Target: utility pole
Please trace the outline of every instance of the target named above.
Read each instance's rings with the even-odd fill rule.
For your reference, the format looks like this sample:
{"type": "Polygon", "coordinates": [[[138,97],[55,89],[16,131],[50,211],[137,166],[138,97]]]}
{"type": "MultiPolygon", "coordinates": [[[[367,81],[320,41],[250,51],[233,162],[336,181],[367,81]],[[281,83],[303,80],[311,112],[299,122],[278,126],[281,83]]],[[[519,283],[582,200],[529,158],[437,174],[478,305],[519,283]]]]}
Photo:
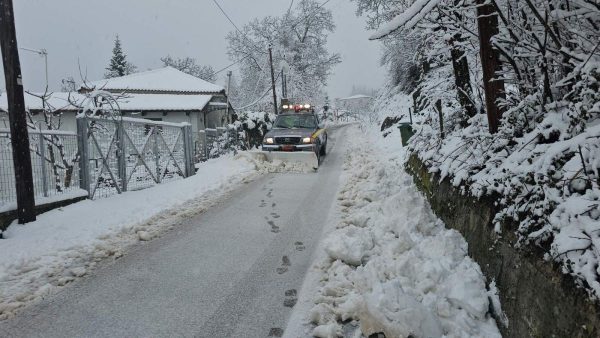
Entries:
{"type": "Polygon", "coordinates": [[[501,69],[501,62],[499,59],[498,51],[494,49],[491,40],[494,35],[498,34],[498,20],[496,11],[493,5],[483,0],[477,0],[477,17],[480,45],[480,52],[483,75],[483,80],[486,103],[486,109],[488,118],[489,130],[492,134],[498,132],[499,122],[502,116],[503,110],[498,107],[497,100],[505,97],[504,80],[494,80],[495,73],[501,69]]]}
{"type": "Polygon", "coordinates": [[[228,124],[232,122],[230,116],[230,87],[231,83],[232,71],[228,71],[227,74],[228,79],[227,88],[227,94],[226,92],[227,98],[227,109],[226,111],[228,124]]]}
{"type": "Polygon", "coordinates": [[[14,15],[12,0],[0,0],[0,44],[3,60],[7,95],[9,120],[10,128],[17,201],[17,210],[18,222],[22,224],[36,220],[34,208],[35,204],[28,131],[26,120],[23,86],[15,28],[14,15]]]}
{"type": "Polygon", "coordinates": [[[275,78],[274,71],[272,53],[272,49],[270,45],[269,48],[269,58],[271,70],[272,88],[273,97],[274,109],[275,114],[278,114],[278,107],[276,89],[275,78]]]}
{"type": "Polygon", "coordinates": [[[281,88],[282,92],[281,94],[283,99],[287,98],[286,92],[285,89],[285,76],[283,68],[281,71],[281,88]]]}

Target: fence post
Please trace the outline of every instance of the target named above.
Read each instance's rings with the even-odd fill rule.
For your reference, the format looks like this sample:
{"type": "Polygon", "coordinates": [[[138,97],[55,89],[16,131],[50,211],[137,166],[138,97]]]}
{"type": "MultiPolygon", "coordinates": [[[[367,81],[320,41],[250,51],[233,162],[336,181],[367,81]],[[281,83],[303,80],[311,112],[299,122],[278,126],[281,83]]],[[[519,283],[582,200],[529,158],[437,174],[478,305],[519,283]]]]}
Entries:
{"type": "Polygon", "coordinates": [[[47,179],[48,181],[47,175],[45,153],[45,140],[42,131],[41,121],[40,124],[39,131],[40,129],[39,138],[39,145],[38,145],[40,153],[41,171],[42,177],[43,193],[44,197],[48,197],[48,184],[47,179]]]}
{"type": "Polygon", "coordinates": [[[158,129],[155,125],[152,130],[153,136],[153,150],[155,159],[156,173],[156,177],[159,184],[161,183],[161,179],[160,158],[160,154],[158,144],[158,129]]]}
{"type": "Polygon", "coordinates": [[[88,191],[88,197],[91,198],[90,175],[89,165],[89,161],[88,134],[88,127],[89,129],[88,120],[86,117],[77,118],[78,149],[80,161],[79,170],[80,184],[80,188],[84,190],[88,191]]]}
{"type": "Polygon", "coordinates": [[[208,158],[207,149],[207,134],[206,130],[202,130],[200,131],[199,132],[199,138],[201,146],[201,150],[200,148],[202,158],[200,159],[205,160],[208,158]]]}
{"type": "Polygon", "coordinates": [[[182,127],[183,145],[185,165],[185,177],[189,177],[195,174],[193,156],[193,152],[192,148],[193,146],[191,134],[191,126],[187,125],[182,127]]]}
{"type": "Polygon", "coordinates": [[[117,153],[118,175],[121,182],[121,191],[123,192],[127,191],[127,177],[126,154],[125,140],[123,120],[115,121],[117,132],[117,153]]]}

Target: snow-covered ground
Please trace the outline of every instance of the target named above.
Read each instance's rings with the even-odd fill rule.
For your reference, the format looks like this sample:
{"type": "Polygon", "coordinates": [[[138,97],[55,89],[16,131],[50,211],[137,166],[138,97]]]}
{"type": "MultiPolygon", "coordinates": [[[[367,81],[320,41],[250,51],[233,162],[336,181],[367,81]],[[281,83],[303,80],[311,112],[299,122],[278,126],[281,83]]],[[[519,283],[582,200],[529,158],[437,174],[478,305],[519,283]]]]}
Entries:
{"type": "Polygon", "coordinates": [[[110,257],[119,258],[130,245],[152,239],[191,216],[202,212],[222,199],[230,192],[266,170],[248,157],[226,157],[204,163],[193,177],[140,191],[129,192],[108,198],[93,201],[87,200],[40,215],[35,222],[24,225],[13,224],[3,234],[6,239],[0,240],[0,320],[10,316],[18,309],[56,290],[77,278],[83,276],[101,260],[110,257]]]}
{"type": "Polygon", "coordinates": [[[320,337],[360,337],[383,332],[388,337],[499,337],[500,333],[489,313],[490,303],[497,313],[502,313],[493,282],[488,286],[479,266],[467,256],[467,243],[457,231],[446,229],[444,225],[432,212],[426,200],[417,190],[403,166],[405,156],[397,129],[384,140],[378,131],[354,128],[354,135],[349,137],[350,142],[341,189],[338,194],[338,209],[329,216],[325,238],[315,255],[315,261],[304,283],[298,304],[288,324],[285,337],[313,336],[320,337]]]}

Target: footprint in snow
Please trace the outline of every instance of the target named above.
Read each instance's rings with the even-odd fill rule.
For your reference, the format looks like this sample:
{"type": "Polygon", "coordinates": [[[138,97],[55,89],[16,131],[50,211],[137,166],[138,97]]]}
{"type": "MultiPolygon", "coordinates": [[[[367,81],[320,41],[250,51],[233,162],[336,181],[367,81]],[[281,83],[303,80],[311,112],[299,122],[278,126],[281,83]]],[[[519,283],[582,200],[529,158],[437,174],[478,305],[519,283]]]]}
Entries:
{"type": "Polygon", "coordinates": [[[277,273],[281,275],[282,274],[288,271],[288,267],[291,266],[291,262],[288,256],[283,256],[282,259],[282,266],[276,269],[277,273]]]}
{"type": "Polygon", "coordinates": [[[274,221],[268,221],[268,223],[271,227],[271,232],[275,233],[279,233],[280,231],[280,227],[276,225],[275,225],[274,221]]]}
{"type": "Polygon", "coordinates": [[[282,337],[284,332],[283,329],[279,328],[271,328],[269,332],[269,333],[268,337],[282,337]]]}
{"type": "Polygon", "coordinates": [[[297,302],[297,292],[295,289],[285,290],[284,306],[287,307],[294,307],[297,302]]]}

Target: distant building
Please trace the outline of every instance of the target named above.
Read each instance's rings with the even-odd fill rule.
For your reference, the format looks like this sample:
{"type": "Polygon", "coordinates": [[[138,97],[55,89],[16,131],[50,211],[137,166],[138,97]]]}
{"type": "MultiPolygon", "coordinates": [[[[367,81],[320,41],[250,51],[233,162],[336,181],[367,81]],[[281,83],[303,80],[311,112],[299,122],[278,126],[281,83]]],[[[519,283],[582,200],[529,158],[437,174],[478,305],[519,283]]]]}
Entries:
{"type": "MultiPolygon", "coordinates": [[[[52,93],[47,101],[53,107],[61,114],[61,129],[66,130],[76,131],[76,121],[75,117],[79,110],[77,106],[70,103],[79,103],[83,101],[86,93],[95,90],[102,90],[121,95],[125,94],[124,98],[118,101],[123,116],[128,116],[168,122],[189,122],[194,133],[207,128],[223,127],[230,121],[230,117],[234,112],[231,105],[227,116],[227,98],[224,88],[180,71],[171,67],[157,69],[124,76],[91,82],[81,87],[77,93],[56,92],[52,93]]],[[[34,94],[25,94],[25,107],[30,111],[34,121],[38,121],[44,118],[40,114],[43,110],[42,100],[34,94]]],[[[8,124],[6,95],[0,95],[0,128],[7,128],[8,124]]]]}
{"type": "Polygon", "coordinates": [[[335,101],[337,110],[342,110],[349,111],[354,113],[359,114],[370,111],[372,107],[374,100],[373,96],[363,95],[355,95],[350,97],[342,98],[337,98],[335,101]]]}

